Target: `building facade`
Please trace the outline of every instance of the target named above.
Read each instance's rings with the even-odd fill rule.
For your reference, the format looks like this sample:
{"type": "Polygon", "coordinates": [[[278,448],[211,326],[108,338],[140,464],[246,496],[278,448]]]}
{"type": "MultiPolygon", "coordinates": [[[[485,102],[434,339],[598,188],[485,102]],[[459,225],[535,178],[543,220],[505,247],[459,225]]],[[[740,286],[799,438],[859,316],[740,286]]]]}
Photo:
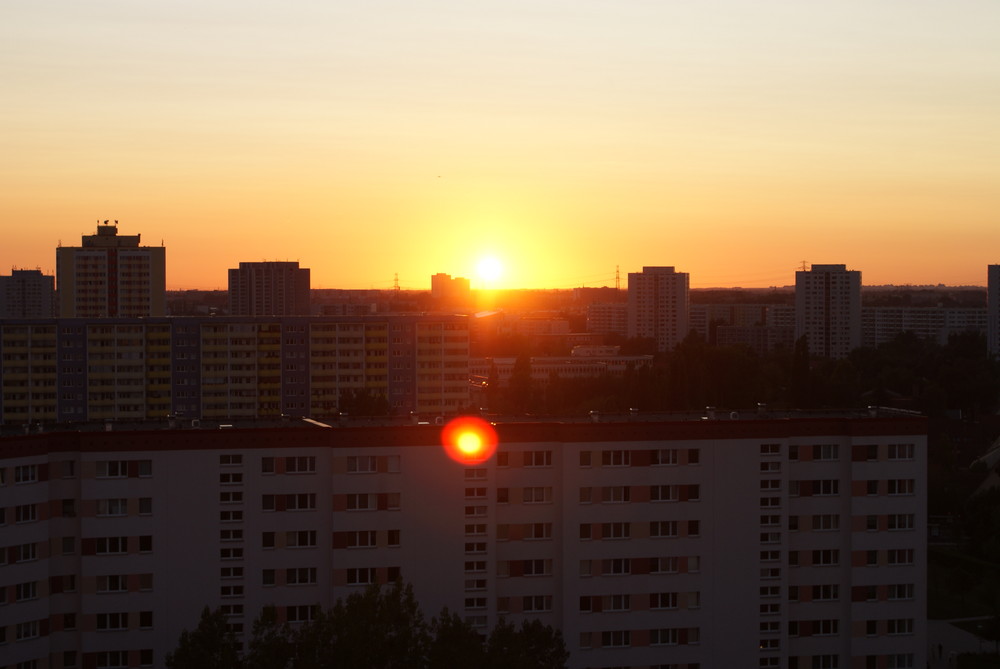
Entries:
{"type": "Polygon", "coordinates": [[[42,274],[40,270],[15,270],[8,276],[0,276],[0,319],[11,318],[50,318],[57,315],[57,307],[54,276],[42,274]]]}
{"type": "Polygon", "coordinates": [[[465,316],[386,315],[351,317],[194,317],[131,319],[35,319],[0,321],[0,424],[17,424],[105,420],[130,421],[176,417],[186,419],[267,418],[302,415],[320,419],[339,415],[343,399],[368,395],[384,398],[392,413],[450,414],[469,404],[468,325],[465,316]]]}
{"type": "Polygon", "coordinates": [[[831,358],[844,358],[852,350],[862,345],[861,306],[861,271],[848,271],[845,265],[815,265],[808,271],[796,271],[796,339],[805,337],[812,355],[831,358]]]}
{"type": "Polygon", "coordinates": [[[300,268],[298,262],[240,262],[238,268],[228,270],[229,309],[231,315],[246,316],[310,315],[310,268],[300,268]]]}
{"type": "Polygon", "coordinates": [[[929,339],[941,345],[947,344],[949,338],[953,335],[969,332],[986,334],[988,321],[986,308],[964,307],[862,307],[862,346],[875,347],[891,341],[904,332],[910,332],[921,338],[929,339]]]}
{"type": "Polygon", "coordinates": [[[1000,265],[988,265],[987,272],[987,340],[988,350],[995,356],[1000,356],[1000,265]]]}
{"type": "Polygon", "coordinates": [[[647,338],[655,340],[658,352],[670,351],[689,334],[689,274],[676,272],[674,267],[643,267],[642,273],[628,273],[628,337],[633,338],[647,338]]]}
{"type": "Polygon", "coordinates": [[[165,290],[165,247],[152,247],[140,246],[140,235],[118,235],[117,220],[112,226],[107,221],[97,226],[96,235],[83,235],[81,247],[60,247],[56,249],[59,316],[88,318],[164,316],[166,307],[165,290]]]}
{"type": "Polygon", "coordinates": [[[436,426],[393,428],[177,430],[55,433],[0,439],[0,500],[5,513],[0,545],[0,648],[9,667],[161,667],[183,629],[195,626],[202,606],[220,607],[244,642],[259,611],[269,604],[293,627],[352,592],[400,577],[411,583],[427,616],[447,606],[484,633],[503,617],[516,624],[532,617],[563,630],[572,667],[664,667],[922,668],[925,664],[926,548],[926,424],[916,419],[828,418],[820,419],[498,425],[501,447],[489,462],[466,467],[445,456],[436,426]]]}

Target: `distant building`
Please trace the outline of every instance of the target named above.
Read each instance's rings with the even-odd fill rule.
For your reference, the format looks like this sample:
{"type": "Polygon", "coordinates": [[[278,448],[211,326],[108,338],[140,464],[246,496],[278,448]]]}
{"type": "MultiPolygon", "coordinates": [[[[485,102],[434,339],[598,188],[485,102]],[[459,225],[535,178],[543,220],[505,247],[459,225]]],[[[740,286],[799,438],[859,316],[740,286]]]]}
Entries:
{"type": "Polygon", "coordinates": [[[625,337],[628,333],[628,303],[594,303],[587,306],[587,330],[592,333],[599,334],[617,334],[625,337]]]}
{"type": "Polygon", "coordinates": [[[796,271],[796,339],[806,336],[811,355],[832,358],[844,358],[852,350],[862,345],[861,311],[861,271],[847,271],[845,264],[814,264],[810,271],[796,271]]]}
{"type": "Polygon", "coordinates": [[[298,262],[239,262],[239,268],[228,270],[229,300],[230,314],[238,316],[269,316],[308,315],[310,311],[310,268],[300,268],[298,262]]]}
{"type": "Polygon", "coordinates": [[[988,349],[994,356],[1000,356],[1000,265],[988,265],[987,306],[987,337],[988,349]]]}
{"type": "Polygon", "coordinates": [[[448,274],[438,273],[431,276],[431,297],[441,306],[456,306],[463,307],[471,304],[471,291],[469,279],[458,277],[452,277],[448,274]]]}
{"type": "Polygon", "coordinates": [[[0,276],[0,318],[46,318],[55,316],[57,309],[55,287],[55,277],[42,274],[41,270],[12,270],[11,276],[0,276]]]}
{"type": "Polygon", "coordinates": [[[118,235],[117,221],[112,225],[106,221],[98,225],[96,235],[83,235],[81,247],[58,247],[56,251],[59,312],[60,317],[94,318],[119,317],[129,318],[165,315],[165,247],[140,247],[140,235],[118,235]]]}
{"type": "Polygon", "coordinates": [[[965,307],[862,307],[862,346],[875,347],[890,342],[903,332],[909,332],[942,345],[946,344],[951,335],[967,332],[986,333],[988,322],[987,308],[965,307]]]}
{"type": "Polygon", "coordinates": [[[658,351],[670,351],[686,337],[689,331],[689,274],[675,272],[674,267],[643,267],[642,273],[628,273],[628,337],[654,339],[658,351]]]}
{"type": "Polygon", "coordinates": [[[350,317],[267,316],[245,317],[220,316],[125,319],[25,319],[0,321],[0,423],[19,425],[40,422],[163,419],[170,415],[193,419],[255,419],[301,416],[323,419],[339,415],[344,397],[365,395],[385,398],[390,412],[401,416],[414,412],[429,415],[453,413],[469,404],[469,352],[467,316],[451,315],[388,314],[350,317]]]}

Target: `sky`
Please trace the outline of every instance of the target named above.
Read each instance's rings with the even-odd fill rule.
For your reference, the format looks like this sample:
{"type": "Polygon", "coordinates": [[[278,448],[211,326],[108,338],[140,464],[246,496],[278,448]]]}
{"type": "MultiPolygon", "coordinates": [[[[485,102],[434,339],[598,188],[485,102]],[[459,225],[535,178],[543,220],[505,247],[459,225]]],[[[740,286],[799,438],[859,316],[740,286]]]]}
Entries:
{"type": "Polygon", "coordinates": [[[864,284],[985,284],[987,264],[1000,263],[1000,8],[996,0],[704,0],[475,0],[200,1],[13,0],[0,4],[0,273],[27,267],[54,273],[56,245],[74,246],[102,220],[118,220],[121,234],[141,234],[143,245],[166,245],[168,289],[226,289],[226,270],[242,261],[294,260],[311,269],[314,288],[389,288],[428,289],[436,272],[471,278],[474,288],[565,288],[610,285],[647,265],[668,265],[690,274],[692,287],[790,285],[802,263],[841,263],[862,272],[864,284]],[[476,273],[487,257],[503,269],[494,279],[476,273]]]}

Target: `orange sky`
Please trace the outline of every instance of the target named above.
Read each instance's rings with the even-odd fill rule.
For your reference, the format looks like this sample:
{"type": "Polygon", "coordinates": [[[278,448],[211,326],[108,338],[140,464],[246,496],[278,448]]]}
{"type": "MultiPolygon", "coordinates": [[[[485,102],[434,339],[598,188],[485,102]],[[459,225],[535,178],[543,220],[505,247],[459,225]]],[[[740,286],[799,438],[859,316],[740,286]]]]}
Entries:
{"type": "Polygon", "coordinates": [[[842,263],[862,271],[865,284],[983,284],[987,264],[1000,262],[1000,9],[995,2],[724,0],[712,3],[633,1],[335,2],[58,2],[6,3],[0,10],[0,60],[5,90],[0,116],[0,213],[4,222],[0,272],[19,266],[53,271],[56,244],[74,245],[102,219],[118,219],[123,234],[142,233],[144,243],[167,245],[169,288],[225,288],[226,269],[246,260],[295,260],[312,269],[314,287],[389,288],[396,273],[403,288],[426,288],[436,271],[481,281],[474,269],[489,254],[505,265],[498,287],[613,286],[616,265],[624,275],[645,265],[671,265],[690,273],[693,287],[790,285],[800,263],[842,263]]]}

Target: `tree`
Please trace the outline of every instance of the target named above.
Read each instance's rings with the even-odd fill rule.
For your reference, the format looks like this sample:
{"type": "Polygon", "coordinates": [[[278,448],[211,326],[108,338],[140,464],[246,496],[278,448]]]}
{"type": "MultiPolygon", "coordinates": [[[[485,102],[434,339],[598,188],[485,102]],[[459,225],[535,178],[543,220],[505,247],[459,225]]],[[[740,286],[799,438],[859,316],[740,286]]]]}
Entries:
{"type": "Polygon", "coordinates": [[[272,605],[263,609],[253,624],[251,638],[248,644],[248,650],[244,660],[244,669],[287,669],[291,664],[295,654],[291,631],[287,623],[278,624],[276,610],[272,605]]]}
{"type": "Polygon", "coordinates": [[[456,667],[481,667],[485,659],[483,641],[478,632],[456,614],[451,612],[445,607],[438,616],[431,621],[431,629],[432,639],[429,646],[427,668],[432,669],[452,669],[456,667]]]}
{"type": "Polygon", "coordinates": [[[240,669],[239,645],[233,633],[228,629],[226,617],[219,608],[212,612],[207,605],[203,610],[197,627],[192,631],[185,630],[181,633],[177,647],[173,653],[168,654],[165,661],[168,669],[240,669]]]}
{"type": "Polygon", "coordinates": [[[331,651],[339,666],[378,669],[419,669],[425,665],[429,640],[427,626],[413,593],[411,585],[397,581],[385,591],[379,585],[371,585],[362,593],[354,593],[345,600],[339,600],[330,612],[330,623],[333,639],[331,651]]]}
{"type": "Polygon", "coordinates": [[[487,669],[506,669],[511,666],[520,669],[562,669],[569,658],[561,632],[536,620],[527,620],[522,622],[520,630],[502,618],[493,629],[486,643],[486,661],[483,666],[487,669]]]}

